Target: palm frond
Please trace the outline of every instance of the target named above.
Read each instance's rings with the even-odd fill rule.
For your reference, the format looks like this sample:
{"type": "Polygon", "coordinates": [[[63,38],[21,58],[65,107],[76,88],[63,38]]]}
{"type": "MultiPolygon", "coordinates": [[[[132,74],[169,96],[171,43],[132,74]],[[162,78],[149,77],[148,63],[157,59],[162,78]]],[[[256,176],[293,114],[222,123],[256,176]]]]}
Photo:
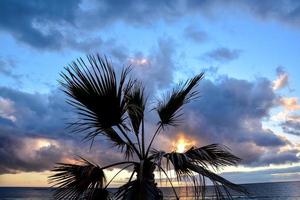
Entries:
{"type": "Polygon", "coordinates": [[[158,102],[158,107],[157,105],[156,109],[160,118],[159,124],[163,127],[168,125],[175,126],[180,122],[180,116],[182,115],[180,112],[182,108],[182,106],[198,96],[198,92],[192,90],[197,86],[197,85],[204,75],[204,73],[200,73],[200,74],[191,79],[187,81],[183,84],[178,86],[178,88],[175,88],[169,96],[164,100],[158,102]]]}
{"type": "Polygon", "coordinates": [[[167,153],[163,151],[160,151],[153,149],[149,158],[159,167],[157,168],[162,168],[162,164],[164,157],[167,161],[167,170],[174,169],[176,173],[178,181],[187,181],[192,183],[194,187],[195,198],[197,198],[201,195],[204,200],[205,194],[206,183],[205,179],[208,178],[213,184],[215,189],[216,197],[220,200],[224,195],[231,199],[230,190],[234,190],[238,192],[247,194],[247,191],[243,188],[237,185],[230,182],[218,175],[207,169],[212,166],[216,170],[220,168],[220,167],[236,165],[240,159],[229,152],[229,149],[225,146],[220,145],[216,144],[212,144],[199,148],[193,147],[188,150],[184,153],[177,153],[175,152],[167,153]]]}
{"type": "Polygon", "coordinates": [[[208,166],[212,167],[216,170],[217,170],[221,167],[229,166],[233,165],[237,165],[237,163],[242,160],[241,159],[231,153],[227,147],[223,145],[216,144],[213,144],[205,146],[199,148],[193,147],[186,151],[185,154],[192,162],[200,165],[204,167],[208,167],[208,166]]]}
{"type": "Polygon", "coordinates": [[[213,183],[217,199],[221,199],[225,196],[231,198],[231,191],[234,190],[243,193],[247,193],[243,188],[230,182],[213,172],[225,166],[235,165],[240,159],[232,154],[226,147],[216,144],[209,145],[199,148],[193,147],[183,153],[170,152],[170,153],[154,150],[149,154],[153,140],[166,126],[176,126],[180,121],[181,111],[184,105],[200,95],[195,89],[205,74],[201,73],[177,87],[164,99],[159,102],[155,109],[159,116],[158,126],[151,139],[147,149],[145,149],[144,115],[146,102],[143,86],[135,80],[128,78],[130,68],[123,69],[119,78],[108,60],[97,55],[89,55],[86,61],[78,59],[65,68],[65,72],[61,73],[63,90],[69,98],[67,102],[77,110],[78,120],[69,124],[75,133],[81,132],[85,133],[84,139],[93,142],[96,136],[101,135],[112,142],[113,146],[117,147],[124,153],[127,160],[101,167],[84,159],[81,160],[81,164],[71,164],[59,163],[52,171],[56,173],[48,178],[55,190],[54,199],[109,199],[113,196],[108,192],[107,187],[121,172],[129,167],[134,166],[130,177],[127,183],[120,187],[113,197],[117,199],[133,200],[148,199],[161,200],[162,194],[155,182],[154,171],[157,169],[165,174],[172,186],[177,198],[178,197],[167,172],[173,169],[176,173],[178,181],[186,181],[194,185],[195,198],[201,197],[205,200],[206,190],[206,180],[208,179],[213,183]],[[127,164],[106,184],[104,169],[127,164]],[[139,160],[134,162],[133,157],[134,151],[139,160]],[[130,137],[131,132],[136,137],[137,141],[130,137]]]}
{"type": "MultiPolygon", "coordinates": [[[[186,151],[186,153],[178,153],[174,152],[170,153],[163,154],[167,161],[167,170],[173,168],[176,173],[178,181],[189,179],[193,184],[195,192],[195,198],[199,198],[200,195],[205,197],[205,191],[206,185],[205,178],[209,179],[213,183],[217,199],[221,199],[225,196],[231,200],[231,190],[233,190],[242,193],[247,194],[247,192],[244,188],[229,181],[216,174],[208,169],[207,166],[211,164],[208,163],[212,160],[207,160],[199,161],[199,157],[193,158],[195,157],[190,158],[190,154],[189,156],[186,151]]],[[[230,165],[229,158],[226,157],[227,162],[220,161],[221,165],[224,166],[230,165]]],[[[231,163],[235,163],[234,159],[231,163]]]]}
{"type": "Polygon", "coordinates": [[[105,132],[114,126],[119,125],[126,127],[124,122],[125,118],[126,106],[126,102],[124,97],[129,90],[131,84],[129,84],[130,80],[127,81],[127,76],[129,72],[129,68],[123,69],[119,82],[117,81],[116,74],[113,68],[106,58],[103,58],[98,55],[94,56],[90,55],[87,63],[81,59],[79,59],[65,68],[66,72],[61,73],[63,90],[70,98],[68,101],[77,111],[80,121],[72,124],[75,132],[87,131],[87,139],[92,139],[98,134],[105,132]]]}
{"type": "Polygon", "coordinates": [[[135,83],[134,85],[129,92],[128,92],[126,97],[127,101],[127,111],[135,134],[139,134],[139,130],[142,120],[144,117],[144,113],[146,101],[144,94],[144,87],[139,83],[135,83]]]}
{"type": "Polygon", "coordinates": [[[104,188],[106,181],[105,175],[103,171],[99,166],[92,163],[88,161],[83,159],[82,161],[82,165],[73,164],[59,163],[52,171],[57,173],[49,177],[49,181],[54,184],[53,186],[55,191],[54,195],[55,199],[77,199],[82,198],[90,200],[98,199],[100,196],[102,200],[103,199],[109,199],[109,192],[104,188]]]}
{"type": "Polygon", "coordinates": [[[108,139],[109,137],[110,142],[113,142],[115,146],[119,148],[121,151],[125,153],[125,157],[128,161],[129,158],[132,158],[134,150],[133,146],[129,143],[123,140],[113,128],[109,128],[111,129],[105,130],[103,134],[107,136],[108,139]]]}

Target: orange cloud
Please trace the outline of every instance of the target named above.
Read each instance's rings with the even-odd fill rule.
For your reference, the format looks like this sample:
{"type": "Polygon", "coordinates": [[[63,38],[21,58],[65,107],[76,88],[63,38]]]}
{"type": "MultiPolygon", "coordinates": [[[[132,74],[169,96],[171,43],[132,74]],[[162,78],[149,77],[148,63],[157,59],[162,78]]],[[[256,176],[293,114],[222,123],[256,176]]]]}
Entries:
{"type": "Polygon", "coordinates": [[[278,75],[277,79],[273,81],[273,85],[272,86],[273,90],[278,90],[283,88],[288,84],[288,80],[289,78],[287,73],[285,72],[279,74],[278,75]]]}
{"type": "Polygon", "coordinates": [[[296,97],[284,97],[279,100],[281,105],[286,109],[290,111],[300,110],[300,104],[298,102],[298,98],[296,97]]]}

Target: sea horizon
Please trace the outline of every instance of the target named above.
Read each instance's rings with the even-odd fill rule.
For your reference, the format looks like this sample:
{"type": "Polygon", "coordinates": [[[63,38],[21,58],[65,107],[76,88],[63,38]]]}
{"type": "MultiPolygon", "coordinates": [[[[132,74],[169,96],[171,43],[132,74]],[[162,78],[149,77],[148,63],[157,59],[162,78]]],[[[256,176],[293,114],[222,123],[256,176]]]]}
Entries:
{"type": "MultiPolygon", "coordinates": [[[[296,182],[300,182],[300,181],[296,180],[290,180],[286,181],[271,181],[257,182],[241,183],[236,183],[239,185],[243,185],[260,184],[277,183],[285,183],[296,182]]],[[[48,186],[0,186],[0,188],[54,188],[56,187],[48,186]]],[[[165,186],[163,187],[158,187],[161,188],[171,188],[171,186],[165,186]]],[[[186,187],[186,186],[174,186],[175,188],[186,187]]],[[[116,186],[114,187],[107,187],[110,188],[115,189],[119,187],[116,186]]],[[[208,184],[207,185],[208,187],[212,186],[214,185],[208,184]]],[[[187,186],[189,187],[194,187],[192,186],[187,186]]]]}
{"type": "MultiPolygon", "coordinates": [[[[249,192],[248,196],[232,191],[232,195],[233,199],[241,199],[245,200],[249,199],[262,200],[269,200],[273,199],[282,200],[300,200],[300,181],[288,181],[284,182],[279,182],[252,183],[244,184],[239,184],[242,186],[249,192]]],[[[49,187],[0,187],[0,200],[11,200],[15,199],[22,200],[40,200],[53,199],[53,190],[49,187]]],[[[194,199],[193,187],[191,186],[187,187],[183,186],[175,187],[176,192],[181,200],[190,200],[194,199]]],[[[164,199],[169,200],[176,199],[172,189],[169,187],[160,187],[164,195],[164,199]]],[[[215,194],[212,186],[208,186],[206,189],[206,199],[215,199],[215,194]]],[[[109,188],[110,192],[115,192],[117,188],[109,188]]]]}

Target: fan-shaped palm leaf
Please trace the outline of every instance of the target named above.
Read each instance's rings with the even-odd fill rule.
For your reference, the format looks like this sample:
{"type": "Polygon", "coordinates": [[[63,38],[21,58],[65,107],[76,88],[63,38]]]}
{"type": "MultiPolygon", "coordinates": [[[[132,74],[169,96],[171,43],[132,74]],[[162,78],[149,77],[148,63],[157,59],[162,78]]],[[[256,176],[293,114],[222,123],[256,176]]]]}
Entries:
{"type": "Polygon", "coordinates": [[[96,135],[101,134],[106,136],[118,146],[122,149],[126,148],[126,156],[129,157],[134,149],[138,154],[138,151],[134,145],[124,132],[123,129],[127,130],[128,129],[125,122],[125,114],[127,110],[126,97],[133,84],[133,80],[126,80],[130,69],[126,68],[122,71],[119,82],[117,81],[116,74],[108,60],[97,55],[98,56],[88,56],[88,65],[81,59],[79,59],[66,68],[66,73],[61,74],[63,81],[60,82],[64,88],[64,92],[69,96],[68,102],[77,109],[80,121],[71,124],[74,132],[85,132],[86,134],[85,139],[90,139],[93,141],[96,135]],[[114,126],[121,128],[123,127],[122,132],[123,137],[128,141],[124,141],[112,127],[114,126]]]}
{"type": "Polygon", "coordinates": [[[126,97],[127,101],[127,111],[135,134],[139,134],[139,130],[142,120],[144,116],[144,113],[146,101],[144,95],[144,90],[143,86],[139,83],[135,83],[134,85],[129,92],[128,92],[126,97]]]}
{"type": "Polygon", "coordinates": [[[142,143],[141,145],[139,134],[140,130],[140,126],[144,118],[144,112],[145,108],[146,100],[144,96],[144,89],[141,83],[135,82],[133,87],[131,87],[131,88],[127,94],[126,98],[127,102],[127,112],[130,119],[132,128],[134,133],[135,133],[139,148],[140,152],[144,157],[144,130],[142,130],[142,136],[141,141],[142,139],[142,143]]]}
{"type": "Polygon", "coordinates": [[[55,193],[54,195],[55,199],[77,199],[82,198],[91,200],[93,199],[97,199],[97,197],[102,197],[99,199],[109,199],[109,195],[108,191],[104,189],[105,184],[106,180],[105,175],[102,169],[98,165],[93,164],[86,160],[82,160],[83,164],[81,165],[73,164],[69,164],[59,163],[52,171],[57,173],[49,178],[51,183],[55,183],[54,188],[55,186],[55,193]]]}
{"type": "Polygon", "coordinates": [[[202,79],[204,74],[200,72],[200,74],[189,80],[182,85],[179,85],[178,88],[174,89],[167,99],[158,102],[158,105],[156,109],[160,118],[159,124],[163,127],[169,125],[170,125],[174,126],[178,124],[179,120],[179,118],[181,115],[180,111],[183,105],[187,103],[191,100],[197,97],[197,92],[192,90],[197,86],[197,85],[201,79],[202,79]]]}
{"type": "Polygon", "coordinates": [[[124,120],[124,115],[126,111],[126,103],[123,92],[128,92],[131,85],[129,82],[125,85],[126,77],[130,69],[126,68],[122,73],[118,84],[115,72],[106,58],[102,59],[99,55],[96,56],[88,56],[88,66],[82,59],[78,59],[77,62],[73,62],[69,67],[66,67],[66,72],[61,74],[63,81],[61,81],[64,91],[70,98],[67,102],[77,109],[81,122],[72,123],[78,132],[87,131],[87,138],[91,138],[96,135],[102,132],[105,132],[114,126],[120,125],[126,127],[124,120]]]}
{"type": "Polygon", "coordinates": [[[216,169],[220,167],[235,165],[240,159],[229,152],[225,146],[221,146],[216,144],[214,144],[198,148],[193,147],[184,153],[179,153],[175,152],[167,153],[160,151],[154,150],[152,151],[153,155],[148,158],[155,160],[153,161],[160,167],[164,157],[167,161],[167,170],[174,169],[176,173],[178,181],[189,179],[193,184],[195,191],[196,199],[201,195],[203,199],[205,196],[205,178],[207,178],[212,182],[215,187],[215,191],[217,199],[221,199],[225,194],[228,198],[231,198],[230,191],[229,189],[237,191],[241,193],[246,193],[245,189],[237,185],[230,182],[218,175],[207,169],[211,166],[216,169]],[[198,177],[196,176],[198,173],[198,177]]]}
{"type": "Polygon", "coordinates": [[[203,78],[204,74],[205,73],[200,73],[193,78],[187,81],[173,90],[169,97],[164,100],[158,102],[158,106],[156,108],[158,114],[160,118],[159,125],[151,140],[149,145],[147,149],[146,156],[149,152],[153,142],[155,138],[160,131],[160,128],[164,128],[166,126],[177,126],[180,121],[180,117],[182,114],[180,112],[184,104],[185,104],[194,99],[198,97],[198,92],[193,90],[198,84],[201,79],[203,78]]]}

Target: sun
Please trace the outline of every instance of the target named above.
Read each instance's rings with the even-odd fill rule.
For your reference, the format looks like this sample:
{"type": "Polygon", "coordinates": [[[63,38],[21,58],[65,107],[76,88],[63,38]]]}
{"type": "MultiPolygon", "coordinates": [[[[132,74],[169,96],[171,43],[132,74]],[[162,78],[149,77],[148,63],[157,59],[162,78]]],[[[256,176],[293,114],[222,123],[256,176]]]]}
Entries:
{"type": "Polygon", "coordinates": [[[183,153],[188,150],[191,146],[195,145],[195,142],[187,138],[186,137],[185,135],[181,134],[180,134],[178,138],[174,143],[173,141],[173,149],[178,153],[183,153]]]}
{"type": "Polygon", "coordinates": [[[187,145],[183,139],[179,139],[181,140],[177,141],[176,150],[175,151],[179,153],[184,153],[186,151],[186,147],[187,145]]]}

